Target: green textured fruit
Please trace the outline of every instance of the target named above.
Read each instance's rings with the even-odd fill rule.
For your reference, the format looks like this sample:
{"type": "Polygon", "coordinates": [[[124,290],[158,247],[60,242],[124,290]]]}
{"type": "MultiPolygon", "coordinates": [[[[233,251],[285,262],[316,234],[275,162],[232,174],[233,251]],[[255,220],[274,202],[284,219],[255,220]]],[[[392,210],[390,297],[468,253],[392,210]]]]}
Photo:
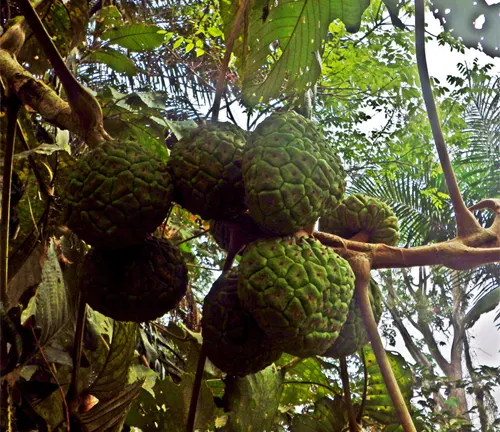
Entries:
{"type": "Polygon", "coordinates": [[[87,255],[85,259],[81,287],[86,300],[91,307],[107,316],[117,320],[141,322],[155,319],[165,314],[176,306],[186,292],[188,283],[187,268],[179,250],[168,241],[153,238],[144,240],[141,244],[118,249],[93,248],[87,255]]]}
{"type": "MultiPolygon", "coordinates": [[[[354,296],[350,303],[348,316],[346,321],[343,326],[338,338],[333,344],[323,355],[328,357],[339,358],[353,354],[359,350],[368,343],[368,336],[366,332],[361,311],[358,306],[356,298],[354,296]]],[[[372,279],[370,279],[369,288],[369,295],[370,301],[375,318],[378,324],[382,314],[382,298],[380,290],[377,283],[372,279]]]]}
{"type": "Polygon", "coordinates": [[[271,364],[279,358],[282,352],[273,348],[271,341],[259,327],[251,314],[244,310],[238,297],[238,275],[237,270],[233,269],[220,277],[213,285],[204,302],[202,322],[202,335],[208,358],[221,370],[232,375],[242,376],[260,371],[271,364]]]}
{"type": "Polygon", "coordinates": [[[336,206],[345,191],[345,173],[335,149],[328,144],[313,122],[294,112],[274,113],[262,122],[251,135],[243,156],[243,174],[247,205],[252,216],[263,228],[274,233],[283,235],[292,234],[312,224],[321,216],[336,206]]]}
{"type": "Polygon", "coordinates": [[[131,142],[117,141],[105,142],[78,161],[70,178],[63,202],[66,206],[65,217],[67,226],[84,240],[94,246],[107,247],[122,247],[141,242],[147,233],[154,231],[163,221],[171,205],[173,187],[166,163],[139,145],[131,142]]]}
{"type": "Polygon", "coordinates": [[[394,213],[388,205],[375,198],[360,194],[355,194],[345,198],[337,207],[337,208],[325,216],[320,218],[319,225],[320,230],[346,238],[350,238],[363,231],[369,234],[369,243],[382,243],[393,246],[397,244],[399,239],[399,234],[398,221],[394,213]]]}
{"type": "Polygon", "coordinates": [[[313,238],[297,237],[294,236],[261,240],[251,243],[245,250],[239,266],[239,284],[238,293],[244,307],[251,312],[259,325],[273,341],[285,352],[302,357],[322,354],[337,338],[346,319],[354,288],[354,274],[348,262],[313,238]]]}
{"type": "Polygon", "coordinates": [[[175,185],[175,201],[192,213],[199,215],[204,219],[218,219],[232,217],[244,211],[244,190],[241,169],[242,150],[247,141],[247,133],[237,126],[229,123],[209,123],[202,125],[196,129],[187,137],[174,144],[169,161],[175,185]]]}

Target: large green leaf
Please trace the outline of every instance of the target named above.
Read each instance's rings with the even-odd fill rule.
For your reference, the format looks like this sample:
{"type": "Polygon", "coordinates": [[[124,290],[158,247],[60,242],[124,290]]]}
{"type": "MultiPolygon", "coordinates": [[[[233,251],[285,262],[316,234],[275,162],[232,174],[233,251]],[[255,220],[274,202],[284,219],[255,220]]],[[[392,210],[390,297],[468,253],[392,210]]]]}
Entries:
{"type": "MultiPolygon", "coordinates": [[[[335,19],[341,19],[349,31],[358,31],[362,13],[369,4],[369,0],[354,0],[347,2],[340,0],[281,0],[277,3],[256,1],[251,12],[247,34],[240,36],[240,43],[248,43],[246,49],[236,49],[235,54],[244,53],[245,57],[239,63],[243,81],[243,99],[247,104],[252,105],[279,97],[282,92],[299,95],[316,83],[321,71],[321,58],[329,25],[335,19]]],[[[235,13],[236,7],[229,8],[225,7],[225,13],[235,13]]],[[[230,16],[226,21],[227,27],[232,25],[233,20],[230,16]]]]}
{"type": "Polygon", "coordinates": [[[87,391],[98,398],[99,400],[106,401],[112,399],[125,387],[128,382],[128,374],[133,358],[136,345],[137,323],[129,322],[115,321],[113,327],[113,335],[110,347],[103,365],[96,379],[87,391]]]}
{"type": "Polygon", "coordinates": [[[122,73],[128,76],[133,76],[137,75],[137,69],[134,63],[131,59],[120,52],[109,47],[104,47],[100,49],[91,53],[87,58],[88,60],[93,61],[101,62],[105,64],[117,72],[122,73]]]}
{"type": "Polygon", "coordinates": [[[163,43],[166,32],[156,25],[144,24],[131,24],[110,29],[102,34],[102,39],[107,40],[107,45],[118,45],[133,52],[150,51],[158,47],[163,43]]]}
{"type": "MultiPolygon", "coordinates": [[[[387,391],[385,384],[373,351],[369,345],[363,347],[364,351],[368,375],[368,389],[366,397],[366,403],[364,411],[364,415],[370,417],[383,424],[387,425],[398,421],[398,417],[390,396],[387,391]]],[[[413,393],[413,375],[411,370],[405,359],[399,353],[391,352],[386,352],[397,382],[408,407],[413,393]]]]}
{"type": "Polygon", "coordinates": [[[42,281],[38,287],[35,295],[31,298],[27,308],[23,311],[22,318],[22,323],[34,316],[34,325],[41,328],[39,340],[40,345],[43,346],[59,333],[64,330],[70,319],[70,309],[68,293],[66,286],[65,286],[61,269],[55,249],[52,243],[48,249],[42,272],[42,281]]]}
{"type": "Polygon", "coordinates": [[[230,410],[225,432],[258,432],[270,430],[273,424],[274,418],[277,413],[283,387],[283,374],[277,369],[275,365],[271,365],[265,369],[255,374],[248,375],[240,378],[236,377],[228,376],[226,382],[226,388],[224,398],[226,402],[226,408],[230,410]],[[258,417],[254,414],[258,412],[258,417]]]}
{"type": "Polygon", "coordinates": [[[110,399],[103,402],[100,402],[89,411],[81,415],[79,419],[87,432],[98,432],[102,431],[111,432],[118,432],[122,430],[122,427],[131,404],[141,391],[142,381],[138,381],[128,385],[110,399]]]}
{"type": "Polygon", "coordinates": [[[344,431],[347,423],[347,414],[343,400],[337,396],[333,400],[325,397],[319,400],[315,405],[313,413],[299,415],[294,418],[291,428],[291,432],[340,432],[344,431]]]}
{"type": "MultiPolygon", "coordinates": [[[[143,388],[140,396],[134,403],[126,421],[129,426],[137,427],[143,430],[154,430],[174,432],[185,432],[188,413],[194,381],[194,374],[188,373],[182,375],[179,383],[174,383],[170,377],[157,381],[153,389],[155,397],[143,388]]],[[[214,421],[215,405],[212,394],[206,382],[202,381],[198,402],[195,421],[195,429],[207,430],[207,426],[214,421]]]]}
{"type": "MultiPolygon", "coordinates": [[[[284,390],[282,395],[281,404],[288,406],[293,406],[316,401],[327,395],[333,396],[336,392],[341,390],[334,387],[322,369],[320,360],[314,357],[310,357],[301,361],[286,371],[284,383],[284,390]]],[[[285,354],[280,360],[280,363],[288,361],[293,357],[285,354]]]]}

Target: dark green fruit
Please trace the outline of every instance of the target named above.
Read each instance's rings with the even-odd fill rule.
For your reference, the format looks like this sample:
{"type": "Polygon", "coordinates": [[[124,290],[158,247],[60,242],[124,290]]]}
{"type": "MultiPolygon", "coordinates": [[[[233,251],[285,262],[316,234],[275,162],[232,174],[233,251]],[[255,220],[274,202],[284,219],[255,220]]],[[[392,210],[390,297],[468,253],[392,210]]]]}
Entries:
{"type": "Polygon", "coordinates": [[[271,342],[264,332],[260,329],[251,314],[243,309],[237,293],[238,279],[237,270],[233,269],[220,277],[213,285],[204,302],[202,322],[202,332],[204,344],[209,359],[221,370],[232,375],[242,376],[260,371],[274,362],[280,357],[281,351],[273,349],[271,342]]]}
{"type": "Polygon", "coordinates": [[[345,198],[338,206],[335,210],[320,218],[319,225],[320,230],[346,238],[350,238],[363,231],[369,235],[368,243],[382,243],[393,246],[398,243],[399,237],[398,221],[394,213],[388,205],[375,198],[360,194],[355,194],[345,198]]]}
{"type": "MultiPolygon", "coordinates": [[[[362,313],[358,306],[356,298],[354,296],[350,303],[348,316],[346,321],[343,326],[338,338],[333,344],[323,355],[328,357],[341,358],[355,353],[368,343],[368,336],[363,321],[362,313]]],[[[380,290],[377,283],[372,279],[370,279],[369,288],[369,295],[370,301],[375,318],[378,324],[382,314],[382,298],[380,290]]]]}
{"type": "Polygon", "coordinates": [[[354,274],[348,262],[313,238],[299,238],[294,236],[255,241],[246,247],[239,266],[239,295],[244,307],[251,312],[259,325],[273,341],[277,345],[286,352],[301,357],[322,354],[337,338],[346,319],[354,288],[354,274]]]}
{"type": "Polygon", "coordinates": [[[173,187],[166,163],[136,143],[120,141],[109,141],[103,143],[78,161],[70,178],[63,203],[66,205],[65,218],[67,226],[85,241],[94,246],[113,248],[126,246],[141,242],[147,234],[155,230],[163,221],[171,205],[173,187]]]}
{"type": "Polygon", "coordinates": [[[243,212],[245,208],[243,196],[244,192],[241,168],[242,151],[247,139],[247,133],[234,124],[222,123],[208,123],[200,126],[187,137],[174,144],[169,161],[175,185],[175,201],[192,213],[199,215],[204,219],[220,219],[233,217],[243,212]]]}
{"type": "Polygon", "coordinates": [[[345,191],[345,173],[336,151],[326,141],[313,122],[292,111],[273,114],[262,122],[251,135],[243,156],[243,176],[245,184],[246,202],[252,217],[265,229],[276,234],[292,234],[312,224],[321,216],[336,206],[345,191]]]}
{"type": "Polygon", "coordinates": [[[141,244],[119,249],[113,249],[93,248],[87,255],[84,262],[83,275],[81,287],[86,300],[91,307],[105,315],[117,320],[142,322],[152,320],[162,316],[175,307],[186,292],[188,280],[187,275],[187,268],[179,250],[167,240],[152,239],[145,239],[141,244]]]}

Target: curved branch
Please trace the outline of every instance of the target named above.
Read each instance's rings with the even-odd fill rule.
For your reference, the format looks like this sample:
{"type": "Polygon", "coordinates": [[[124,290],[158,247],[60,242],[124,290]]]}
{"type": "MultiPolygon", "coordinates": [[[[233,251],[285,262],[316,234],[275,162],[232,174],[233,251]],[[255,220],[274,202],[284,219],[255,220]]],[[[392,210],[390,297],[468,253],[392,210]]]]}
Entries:
{"type": "Polygon", "coordinates": [[[323,244],[331,247],[340,255],[348,260],[357,256],[363,256],[370,261],[372,269],[393,268],[400,268],[431,265],[442,265],[455,270],[464,270],[471,269],[483,264],[500,262],[500,236],[495,234],[491,229],[481,229],[480,233],[461,239],[457,238],[447,242],[411,248],[401,248],[389,246],[382,244],[369,244],[346,240],[338,236],[321,232],[315,232],[314,236],[323,244]]]}
{"type": "Polygon", "coordinates": [[[436,147],[456,217],[457,234],[459,238],[464,237],[480,231],[481,227],[473,215],[467,208],[464,202],[457,183],[441,128],[435,102],[433,96],[430,81],[426,58],[425,47],[425,11],[424,0],[415,0],[416,47],[417,63],[422,91],[434,139],[436,147]]]}
{"type": "Polygon", "coordinates": [[[23,105],[27,105],[37,112],[48,122],[62,129],[66,129],[76,134],[84,139],[88,145],[93,146],[108,138],[99,127],[89,128],[82,123],[78,114],[71,109],[70,105],[58,96],[58,94],[43,82],[33,77],[33,75],[24,69],[13,56],[8,51],[0,49],[0,74],[7,84],[15,90],[23,105]]]}
{"type": "Polygon", "coordinates": [[[92,94],[78,82],[65,63],[35,10],[29,0],[18,0],[18,4],[23,13],[25,18],[50,62],[62,84],[72,110],[77,116],[83,128],[99,130],[103,142],[112,138],[104,131],[103,123],[103,115],[101,107],[92,94]]]}

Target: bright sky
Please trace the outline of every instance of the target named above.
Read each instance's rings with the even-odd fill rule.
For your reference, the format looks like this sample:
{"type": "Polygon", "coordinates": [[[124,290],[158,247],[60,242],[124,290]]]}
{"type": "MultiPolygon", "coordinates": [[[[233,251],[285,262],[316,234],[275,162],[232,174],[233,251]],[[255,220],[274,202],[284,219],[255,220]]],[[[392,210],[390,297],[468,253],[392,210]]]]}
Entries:
{"type": "MultiPolygon", "coordinates": [[[[437,42],[429,42],[426,47],[428,66],[430,75],[437,78],[443,83],[448,75],[458,75],[458,71],[456,67],[457,63],[462,62],[472,63],[477,56],[480,64],[492,63],[495,65],[492,73],[500,75],[500,58],[492,58],[477,50],[468,49],[465,54],[450,51],[447,47],[438,45],[437,42]]],[[[495,327],[494,320],[498,309],[482,316],[474,326],[469,335],[474,337],[470,343],[473,350],[473,360],[476,365],[500,366],[500,331],[495,327]]],[[[426,19],[429,25],[428,29],[431,33],[437,35],[440,31],[440,24],[431,14],[427,14],[426,19]]],[[[398,342],[395,350],[403,354],[406,358],[410,359],[411,357],[407,351],[401,338],[398,338],[398,342]]],[[[494,396],[498,407],[500,408],[500,388],[497,386],[494,396]]],[[[450,353],[450,345],[442,346],[442,351],[446,358],[449,359],[450,353]]]]}

